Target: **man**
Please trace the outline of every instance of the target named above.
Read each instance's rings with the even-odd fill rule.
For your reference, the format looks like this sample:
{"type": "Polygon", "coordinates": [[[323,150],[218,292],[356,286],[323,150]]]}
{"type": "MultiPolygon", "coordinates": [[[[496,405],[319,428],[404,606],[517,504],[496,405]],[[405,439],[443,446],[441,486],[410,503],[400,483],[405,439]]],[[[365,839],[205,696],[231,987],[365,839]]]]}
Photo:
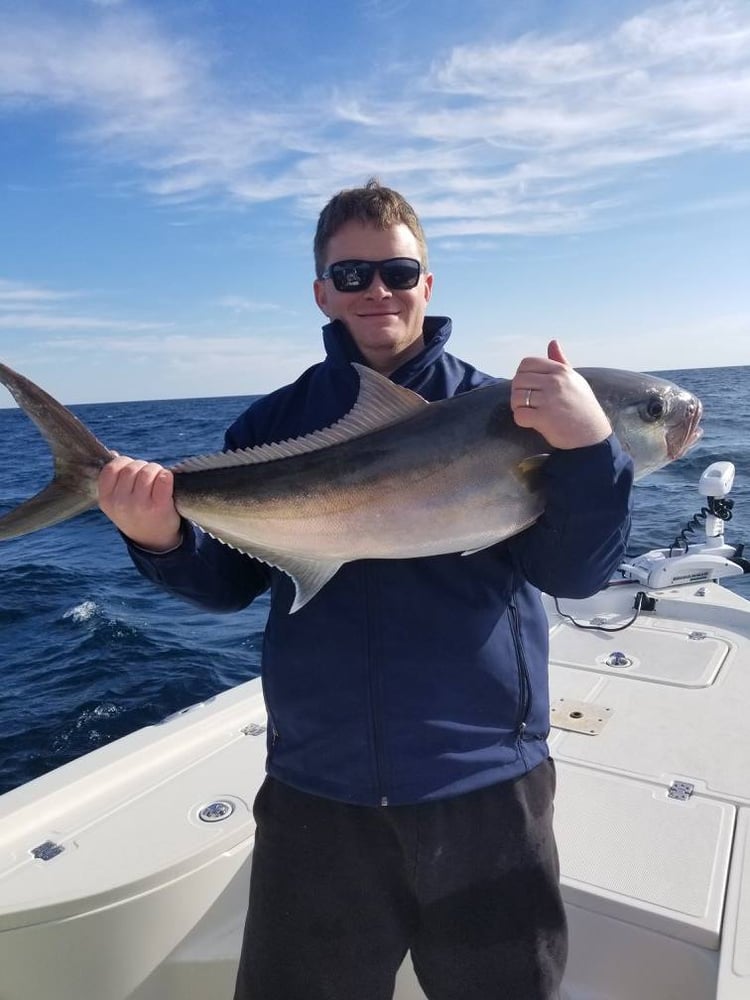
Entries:
{"type": "MultiPolygon", "coordinates": [[[[566,957],[566,931],[552,825],[554,766],[548,758],[547,625],[537,587],[560,596],[582,596],[600,588],[625,553],[632,470],[594,396],[553,340],[546,356],[524,358],[511,384],[516,423],[539,431],[554,449],[544,468],[547,508],[537,523],[519,536],[467,557],[457,554],[409,560],[363,560],[346,564],[312,601],[290,616],[293,588],[289,577],[212,540],[181,520],[172,504],[172,474],[154,464],[117,457],[100,475],[100,506],[128,538],[133,559],[144,574],[176,594],[214,610],[238,610],[270,586],[271,608],[264,643],[262,673],[269,718],[268,776],[254,803],[257,826],[249,907],[235,1000],[390,1000],[397,969],[408,950],[429,1000],[549,1000],[557,995],[566,957]]],[[[321,212],[315,242],[315,301],[330,321],[323,330],[327,358],[289,385],[253,404],[226,433],[226,448],[240,448],[295,437],[330,425],[352,407],[359,383],[351,361],[364,363],[433,402],[493,381],[445,351],[451,321],[425,315],[433,286],[423,231],[415,213],[399,194],[371,180],[366,187],[338,193],[321,212]]]]}

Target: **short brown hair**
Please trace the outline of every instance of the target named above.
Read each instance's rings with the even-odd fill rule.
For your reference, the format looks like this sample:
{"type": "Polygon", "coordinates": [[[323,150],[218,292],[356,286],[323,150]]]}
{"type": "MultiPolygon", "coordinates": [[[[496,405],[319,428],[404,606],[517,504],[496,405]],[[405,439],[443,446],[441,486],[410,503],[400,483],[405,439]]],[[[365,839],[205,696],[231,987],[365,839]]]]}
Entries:
{"type": "Polygon", "coordinates": [[[329,240],[346,223],[353,220],[385,230],[402,223],[408,227],[417,240],[420,250],[421,263],[427,268],[427,247],[423,228],[412,206],[397,191],[381,185],[376,178],[371,178],[364,187],[343,190],[332,197],[319,216],[314,242],[314,251],[316,274],[319,279],[325,267],[325,257],[329,240]]]}

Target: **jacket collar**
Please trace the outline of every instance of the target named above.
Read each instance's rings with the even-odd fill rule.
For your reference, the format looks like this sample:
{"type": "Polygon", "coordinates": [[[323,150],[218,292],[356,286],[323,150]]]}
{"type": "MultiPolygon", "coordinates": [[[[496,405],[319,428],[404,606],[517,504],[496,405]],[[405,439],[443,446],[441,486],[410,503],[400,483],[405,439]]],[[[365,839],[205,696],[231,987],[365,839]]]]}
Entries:
{"type": "MultiPolygon", "coordinates": [[[[452,331],[452,323],[448,317],[428,316],[424,318],[423,331],[425,346],[417,355],[407,361],[390,376],[392,380],[398,383],[404,383],[435,362],[442,354],[452,331]]],[[[335,320],[323,326],[323,339],[328,361],[336,365],[348,365],[352,363],[366,364],[365,360],[346,327],[340,320],[335,320]]]]}

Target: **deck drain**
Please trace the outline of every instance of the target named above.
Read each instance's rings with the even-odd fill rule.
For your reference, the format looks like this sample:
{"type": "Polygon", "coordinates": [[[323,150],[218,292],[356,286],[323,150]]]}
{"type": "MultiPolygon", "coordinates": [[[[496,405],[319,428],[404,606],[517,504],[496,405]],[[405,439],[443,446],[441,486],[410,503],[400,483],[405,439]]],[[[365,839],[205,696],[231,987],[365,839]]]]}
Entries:
{"type": "Polygon", "coordinates": [[[200,809],[198,816],[203,822],[212,823],[219,822],[228,818],[234,811],[234,806],[231,802],[224,800],[217,800],[200,809]]]}
{"type": "Polygon", "coordinates": [[[633,660],[627,656],[624,652],[615,650],[606,658],[605,662],[608,666],[620,668],[625,667],[633,666],[633,660]]]}

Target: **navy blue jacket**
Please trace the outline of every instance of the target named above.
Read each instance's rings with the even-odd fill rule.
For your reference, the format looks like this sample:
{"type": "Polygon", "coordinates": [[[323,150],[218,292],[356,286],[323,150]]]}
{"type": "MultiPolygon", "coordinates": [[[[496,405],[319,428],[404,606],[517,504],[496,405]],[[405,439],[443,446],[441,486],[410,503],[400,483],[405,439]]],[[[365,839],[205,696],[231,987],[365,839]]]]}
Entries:
{"type": "MultiPolygon", "coordinates": [[[[239,610],[271,586],[271,609],[264,638],[262,677],[269,717],[268,772],[303,791],[358,804],[400,804],[456,795],[521,775],[549,754],[548,625],[538,590],[573,598],[593,593],[605,583],[625,553],[633,466],[614,436],[599,445],[553,453],[544,467],[547,508],[537,523],[516,537],[469,556],[454,554],[406,560],[361,560],[346,564],[315,598],[293,615],[288,615],[294,588],[289,578],[187,526],[181,547],[159,556],[129,546],[135,563],[145,575],[177,595],[214,611],[239,610]]],[[[238,448],[286,439],[327,426],[349,411],[356,397],[359,378],[349,362],[364,360],[342,324],[335,322],[323,328],[327,357],[291,384],[255,402],[226,432],[226,448],[238,448]]],[[[424,350],[391,376],[432,402],[496,381],[444,351],[452,326],[447,318],[427,317],[424,350]]]]}

